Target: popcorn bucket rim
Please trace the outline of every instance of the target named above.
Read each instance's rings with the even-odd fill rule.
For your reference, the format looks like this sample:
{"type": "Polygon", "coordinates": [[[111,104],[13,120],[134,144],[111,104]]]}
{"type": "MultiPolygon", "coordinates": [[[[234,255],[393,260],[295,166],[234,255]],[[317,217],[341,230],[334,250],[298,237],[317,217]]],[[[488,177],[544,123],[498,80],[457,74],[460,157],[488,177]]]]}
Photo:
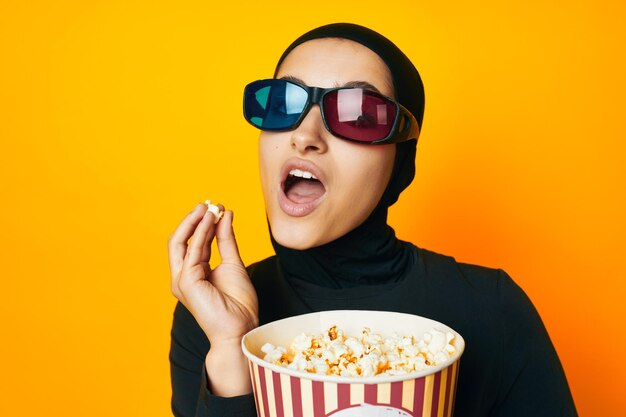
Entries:
{"type": "MultiPolygon", "coordinates": [[[[403,313],[382,311],[364,310],[330,310],[293,316],[267,323],[252,330],[245,334],[240,342],[244,355],[252,362],[257,365],[271,370],[277,373],[314,381],[351,384],[381,384],[422,378],[440,371],[460,360],[465,348],[465,342],[462,336],[449,326],[432,319],[417,315],[403,313]],[[344,316],[355,313],[362,314],[367,312],[379,315],[402,316],[406,318],[425,320],[441,331],[451,331],[455,337],[454,345],[457,350],[454,356],[439,364],[426,369],[405,374],[389,376],[359,377],[350,377],[331,375],[325,375],[294,370],[267,362],[250,351],[246,344],[249,338],[258,332],[263,331],[266,326],[275,325],[288,321],[294,321],[309,317],[324,315],[337,315],[344,316]]],[[[386,333],[377,329],[372,329],[373,332],[387,336],[393,332],[386,333]]]]}

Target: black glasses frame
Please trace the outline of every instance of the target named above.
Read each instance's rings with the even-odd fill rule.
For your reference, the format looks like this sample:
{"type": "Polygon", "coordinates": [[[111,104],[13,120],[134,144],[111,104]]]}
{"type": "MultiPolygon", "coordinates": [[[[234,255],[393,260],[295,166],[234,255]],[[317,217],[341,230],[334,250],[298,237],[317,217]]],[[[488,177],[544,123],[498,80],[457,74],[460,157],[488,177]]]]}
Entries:
{"type": "Polygon", "coordinates": [[[320,106],[321,114],[325,128],[332,134],[343,139],[362,144],[387,144],[403,142],[412,139],[418,139],[420,133],[420,129],[416,119],[409,110],[393,99],[371,90],[358,87],[339,87],[331,88],[311,87],[294,81],[282,79],[265,79],[252,82],[247,85],[244,90],[244,117],[249,123],[260,130],[269,131],[287,131],[296,129],[304,119],[312,107],[316,104],[320,106]],[[329,126],[327,122],[323,105],[323,99],[329,93],[340,90],[346,90],[349,89],[360,89],[391,103],[396,107],[396,113],[393,124],[387,136],[381,139],[374,141],[362,141],[341,135],[333,131],[329,126]],[[245,108],[247,93],[259,83],[272,84],[284,83],[288,84],[292,84],[301,88],[307,92],[307,101],[298,119],[291,126],[284,128],[279,128],[261,127],[252,122],[248,117],[245,108]]]}

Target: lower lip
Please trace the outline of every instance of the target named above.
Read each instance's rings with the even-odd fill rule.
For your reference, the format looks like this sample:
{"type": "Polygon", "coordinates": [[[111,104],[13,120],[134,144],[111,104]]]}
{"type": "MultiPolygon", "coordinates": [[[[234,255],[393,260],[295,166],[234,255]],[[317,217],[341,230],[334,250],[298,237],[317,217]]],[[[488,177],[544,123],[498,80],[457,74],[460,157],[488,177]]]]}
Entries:
{"type": "Polygon", "coordinates": [[[308,203],[296,203],[288,199],[285,193],[281,184],[279,193],[278,198],[279,205],[283,212],[288,215],[294,217],[302,217],[306,216],[311,213],[319,206],[326,196],[326,192],[321,196],[315,200],[308,203]]]}

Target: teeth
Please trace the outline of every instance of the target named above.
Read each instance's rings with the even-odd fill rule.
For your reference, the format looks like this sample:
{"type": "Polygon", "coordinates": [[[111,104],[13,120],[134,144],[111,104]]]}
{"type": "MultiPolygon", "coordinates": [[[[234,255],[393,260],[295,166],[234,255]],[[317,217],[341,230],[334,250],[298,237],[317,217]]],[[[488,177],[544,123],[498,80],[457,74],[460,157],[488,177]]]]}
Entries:
{"type": "Polygon", "coordinates": [[[294,169],[289,172],[289,175],[302,178],[309,179],[318,179],[316,176],[311,173],[307,171],[302,171],[298,169],[294,169]]]}

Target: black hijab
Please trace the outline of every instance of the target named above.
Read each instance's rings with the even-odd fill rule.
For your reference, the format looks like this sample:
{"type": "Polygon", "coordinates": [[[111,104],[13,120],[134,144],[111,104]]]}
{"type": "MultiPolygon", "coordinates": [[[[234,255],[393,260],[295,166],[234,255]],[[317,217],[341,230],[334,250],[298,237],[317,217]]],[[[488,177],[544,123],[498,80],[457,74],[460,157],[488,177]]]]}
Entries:
{"type": "MultiPolygon", "coordinates": [[[[402,279],[412,264],[413,246],[397,239],[394,231],[387,223],[387,212],[389,207],[396,202],[400,194],[413,180],[415,173],[415,158],[417,139],[396,144],[396,153],[391,178],[378,204],[368,218],[353,230],[333,241],[320,246],[304,250],[291,249],[281,245],[271,236],[272,243],[278,257],[283,272],[288,280],[295,279],[330,288],[343,288],[398,281],[402,279]]],[[[330,37],[349,39],[365,46],[377,54],[387,65],[391,73],[396,99],[414,115],[421,129],[424,109],[424,90],[420,75],[411,62],[401,50],[387,38],[372,30],[359,25],[344,23],[337,23],[319,27],[308,32],[298,38],[284,51],[277,64],[274,77],[285,58],[295,47],[309,40],[330,37]]]]}

